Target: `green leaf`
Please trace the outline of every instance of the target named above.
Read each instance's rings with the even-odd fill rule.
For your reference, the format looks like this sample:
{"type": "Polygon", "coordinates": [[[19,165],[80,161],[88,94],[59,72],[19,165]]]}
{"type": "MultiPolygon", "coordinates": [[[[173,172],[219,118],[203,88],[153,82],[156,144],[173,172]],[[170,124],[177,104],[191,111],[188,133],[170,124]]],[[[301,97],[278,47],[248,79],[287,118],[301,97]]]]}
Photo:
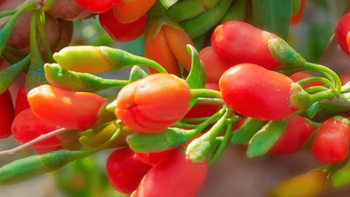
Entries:
{"type": "Polygon", "coordinates": [[[319,102],[315,102],[317,103],[312,104],[310,108],[306,111],[306,115],[310,118],[312,119],[316,114],[319,108],[319,102]]]}
{"type": "Polygon", "coordinates": [[[283,134],[287,126],[288,120],[282,120],[280,121],[271,121],[269,122],[260,130],[253,136],[249,143],[247,154],[249,158],[257,156],[264,155],[283,134]]]}
{"type": "Polygon", "coordinates": [[[265,125],[266,121],[264,120],[255,119],[250,117],[249,117],[234,133],[233,137],[231,139],[231,143],[236,144],[248,144],[250,140],[254,135],[256,133],[265,125]]]}
{"type": "MultiPolygon", "coordinates": [[[[198,53],[194,47],[190,45],[187,45],[187,49],[189,53],[190,53],[192,57],[192,61],[191,68],[190,72],[186,80],[187,83],[191,89],[204,88],[206,81],[206,77],[203,65],[199,57],[198,53]]],[[[197,100],[197,98],[192,98],[190,102],[190,107],[191,109],[196,102],[197,100]]]]}
{"type": "Polygon", "coordinates": [[[130,83],[146,77],[147,75],[148,77],[147,73],[138,66],[133,66],[133,68],[131,70],[129,80],[130,83]]]}
{"type": "Polygon", "coordinates": [[[191,68],[190,72],[186,80],[187,83],[190,87],[192,89],[204,88],[206,81],[206,77],[203,65],[199,57],[198,53],[194,47],[190,45],[187,45],[187,49],[189,53],[190,53],[192,57],[192,61],[191,68]]]}
{"type": "Polygon", "coordinates": [[[288,36],[290,20],[292,15],[292,0],[252,0],[253,17],[255,25],[259,28],[276,34],[280,37],[286,40],[288,36]]]}

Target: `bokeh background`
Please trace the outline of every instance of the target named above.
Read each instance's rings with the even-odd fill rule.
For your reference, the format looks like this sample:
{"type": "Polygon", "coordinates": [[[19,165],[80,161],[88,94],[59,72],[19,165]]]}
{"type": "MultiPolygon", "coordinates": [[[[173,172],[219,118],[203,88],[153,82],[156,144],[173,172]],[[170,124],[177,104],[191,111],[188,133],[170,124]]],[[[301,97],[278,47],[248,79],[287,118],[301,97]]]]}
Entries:
{"type": "MultiPolygon", "coordinates": [[[[283,180],[292,175],[297,175],[320,164],[313,160],[311,154],[306,151],[288,156],[272,157],[266,157],[250,160],[246,158],[243,150],[238,147],[229,146],[219,160],[211,167],[207,181],[197,196],[201,197],[218,196],[226,197],[231,196],[260,197],[267,188],[279,181],[283,180]]],[[[107,157],[113,151],[107,150],[86,158],[73,162],[60,170],[19,184],[8,186],[0,186],[0,197],[20,197],[24,196],[41,197],[124,197],[128,196],[116,192],[109,184],[105,174],[105,165],[107,157]]],[[[348,4],[348,0],[307,0],[304,16],[301,23],[297,26],[291,27],[288,42],[310,62],[317,62],[320,58],[335,30],[337,23],[348,4]]],[[[104,45],[122,49],[134,54],[144,56],[143,37],[128,43],[118,43],[113,41],[100,25],[97,17],[74,22],[74,36],[71,45],[104,45]]],[[[12,156],[0,156],[0,166],[20,158],[35,154],[31,149],[25,149],[12,156]]],[[[130,69],[124,70],[101,74],[102,77],[109,78],[128,79],[130,69]]],[[[4,150],[18,145],[12,138],[0,141],[0,150],[4,150]]],[[[119,89],[113,89],[99,93],[105,97],[115,97],[119,89]]],[[[344,188],[342,192],[350,195],[348,188],[344,188]]],[[[11,90],[14,94],[19,87],[12,87],[11,90]]],[[[0,61],[0,67],[5,66],[6,62],[0,61]]],[[[23,82],[23,78],[17,81],[18,85],[23,82]]],[[[332,191],[325,195],[334,196],[332,191]]],[[[169,5],[174,0],[169,0],[169,5]]]]}

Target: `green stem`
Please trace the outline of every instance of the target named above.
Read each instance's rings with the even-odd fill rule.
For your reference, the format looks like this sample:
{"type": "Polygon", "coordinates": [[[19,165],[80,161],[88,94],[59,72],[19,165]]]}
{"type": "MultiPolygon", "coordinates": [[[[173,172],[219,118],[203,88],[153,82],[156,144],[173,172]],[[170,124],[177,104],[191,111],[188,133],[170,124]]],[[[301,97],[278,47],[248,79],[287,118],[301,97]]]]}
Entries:
{"type": "Polygon", "coordinates": [[[11,10],[1,11],[0,14],[0,18],[1,18],[15,14],[17,10],[15,9],[16,10],[11,10]]]}
{"type": "Polygon", "coordinates": [[[42,8],[41,7],[40,11],[44,12],[49,10],[55,2],[57,0],[47,0],[47,1],[46,5],[42,8]]]}
{"type": "Polygon", "coordinates": [[[204,117],[202,118],[192,118],[182,119],[181,122],[184,123],[200,123],[205,121],[211,117],[204,117]]]}
{"type": "Polygon", "coordinates": [[[32,14],[31,22],[30,27],[30,40],[31,62],[27,75],[25,88],[27,93],[28,92],[33,88],[39,86],[43,84],[48,84],[48,83],[45,77],[44,67],[44,63],[42,59],[38,48],[40,42],[38,42],[37,35],[37,23],[39,15],[39,11],[33,11],[32,14]]]}
{"type": "Polygon", "coordinates": [[[302,85],[306,83],[314,81],[318,81],[322,82],[330,87],[333,92],[336,92],[336,90],[332,82],[325,78],[321,77],[308,77],[310,78],[306,78],[301,80],[297,82],[298,84],[302,85]]]}
{"type": "Polygon", "coordinates": [[[307,88],[304,90],[308,93],[313,92],[328,91],[328,88],[321,86],[315,86],[307,88]]]}
{"type": "Polygon", "coordinates": [[[44,12],[41,12],[40,15],[42,17],[38,17],[37,24],[37,25],[39,32],[40,37],[45,49],[47,55],[49,59],[50,63],[54,63],[55,61],[52,56],[52,53],[49,45],[47,41],[44,29],[45,23],[45,16],[44,12]]]}
{"type": "Polygon", "coordinates": [[[211,140],[216,138],[222,131],[226,126],[228,122],[227,121],[227,120],[231,115],[233,111],[229,108],[222,108],[227,112],[219,119],[221,120],[217,121],[215,125],[207,132],[202,136],[199,138],[202,140],[211,140]]]}
{"type": "Polygon", "coordinates": [[[25,12],[33,10],[36,7],[37,3],[33,1],[28,1],[28,2],[19,7],[14,14],[9,20],[4,27],[0,29],[0,35],[1,39],[0,44],[0,56],[10,36],[11,31],[15,23],[19,17],[21,15],[25,12]]]}
{"type": "Polygon", "coordinates": [[[215,90],[207,89],[192,89],[190,90],[191,94],[191,97],[194,98],[204,97],[211,98],[218,98],[222,99],[222,97],[221,92],[215,90]]]}
{"type": "Polygon", "coordinates": [[[337,95],[333,95],[335,94],[329,91],[323,91],[321,92],[320,92],[310,95],[310,103],[313,103],[318,102],[324,99],[331,99],[335,97],[337,95]]]}
{"type": "Polygon", "coordinates": [[[39,17],[39,13],[38,11],[34,11],[33,13],[32,11],[32,15],[30,27],[30,45],[31,57],[34,58],[40,56],[40,53],[38,47],[39,46],[37,38],[37,22],[39,17]]]}
{"type": "Polygon", "coordinates": [[[196,125],[188,124],[180,122],[178,122],[173,125],[171,126],[174,127],[185,128],[190,129],[194,129],[198,126],[196,125]]]}
{"type": "Polygon", "coordinates": [[[223,140],[218,149],[210,160],[209,162],[209,166],[211,166],[217,159],[221,154],[223,151],[227,146],[229,141],[232,128],[232,123],[231,123],[227,125],[227,129],[223,140]]]}
{"type": "Polygon", "coordinates": [[[336,90],[334,93],[337,95],[339,95],[341,91],[341,87],[342,85],[340,80],[338,76],[335,72],[328,68],[324,66],[312,63],[306,62],[302,62],[302,66],[305,68],[309,70],[313,70],[318,72],[322,74],[336,84],[335,85],[336,90]]]}
{"type": "MultiPolygon", "coordinates": [[[[222,117],[223,114],[226,110],[226,108],[221,109],[219,112],[216,113],[205,121],[203,123],[199,124],[195,130],[198,133],[205,129],[208,126],[216,121],[221,117],[222,117]]],[[[206,132],[205,136],[207,134],[206,132]]]]}

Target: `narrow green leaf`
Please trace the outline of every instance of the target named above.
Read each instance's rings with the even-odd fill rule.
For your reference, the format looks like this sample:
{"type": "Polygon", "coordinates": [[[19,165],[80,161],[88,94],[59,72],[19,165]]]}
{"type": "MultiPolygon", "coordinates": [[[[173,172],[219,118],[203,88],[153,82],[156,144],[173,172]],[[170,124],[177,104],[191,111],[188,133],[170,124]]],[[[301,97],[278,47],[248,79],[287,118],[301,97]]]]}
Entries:
{"type": "Polygon", "coordinates": [[[276,34],[280,37],[286,40],[288,36],[290,20],[292,15],[292,0],[252,0],[253,18],[254,22],[257,27],[262,29],[276,34]]]}
{"type": "Polygon", "coordinates": [[[310,118],[312,119],[316,114],[319,108],[319,102],[315,102],[317,103],[312,104],[310,108],[306,111],[306,115],[310,118]]]}
{"type": "MultiPolygon", "coordinates": [[[[200,88],[204,88],[206,81],[206,77],[203,65],[199,57],[198,53],[194,47],[190,45],[187,45],[187,49],[189,53],[190,53],[192,57],[192,61],[191,68],[190,72],[186,80],[187,84],[189,85],[191,89],[196,88],[194,89],[200,88]]],[[[190,102],[190,107],[191,109],[196,102],[197,100],[197,98],[192,98],[190,102]]]]}
{"type": "Polygon", "coordinates": [[[255,119],[250,117],[241,125],[241,127],[235,131],[233,136],[231,139],[231,143],[236,144],[248,144],[250,140],[254,135],[256,133],[265,125],[266,121],[264,120],[255,119]]]}
{"type": "Polygon", "coordinates": [[[198,53],[194,47],[190,45],[187,45],[187,49],[189,53],[190,53],[192,57],[192,61],[191,68],[190,72],[186,80],[187,84],[189,85],[191,89],[204,88],[206,81],[206,77],[203,65],[199,57],[198,53]]]}
{"type": "Polygon", "coordinates": [[[269,122],[260,130],[253,136],[249,143],[247,154],[249,158],[257,156],[264,155],[283,134],[287,126],[288,120],[282,120],[280,121],[271,121],[269,122]]]}

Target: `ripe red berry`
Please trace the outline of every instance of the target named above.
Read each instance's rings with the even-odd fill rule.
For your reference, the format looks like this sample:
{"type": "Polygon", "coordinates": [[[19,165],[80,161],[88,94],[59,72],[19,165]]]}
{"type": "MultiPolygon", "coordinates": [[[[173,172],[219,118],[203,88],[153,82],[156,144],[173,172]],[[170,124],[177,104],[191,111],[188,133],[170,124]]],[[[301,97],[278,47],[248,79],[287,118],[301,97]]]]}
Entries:
{"type": "Polygon", "coordinates": [[[138,38],[144,33],[144,29],[146,21],[146,17],[143,16],[134,22],[125,24],[120,23],[115,17],[113,13],[113,10],[110,10],[104,13],[100,14],[99,15],[99,20],[101,25],[107,32],[112,38],[114,40],[120,42],[128,42],[134,40],[138,38]]]}
{"type": "Polygon", "coordinates": [[[348,155],[350,139],[350,129],[348,123],[341,121],[346,118],[339,117],[331,118],[327,120],[322,124],[317,133],[312,147],[313,152],[316,158],[321,162],[327,164],[337,163],[343,161],[348,155]]]}
{"type": "Polygon", "coordinates": [[[291,88],[293,81],[286,76],[277,72],[271,71],[257,65],[251,64],[241,64],[231,68],[224,73],[219,83],[223,98],[226,104],[231,108],[239,113],[253,118],[267,120],[281,120],[295,112],[297,109],[288,105],[288,101],[291,88]]]}
{"type": "Polygon", "coordinates": [[[141,161],[139,159],[132,150],[128,147],[120,149],[113,152],[109,157],[106,164],[107,175],[110,182],[113,187],[118,191],[127,194],[131,194],[137,187],[141,181],[143,177],[149,170],[152,166],[147,165],[141,161]]]}
{"type": "Polygon", "coordinates": [[[75,0],[77,4],[83,8],[84,9],[93,13],[102,13],[107,11],[111,9],[121,1],[119,0],[75,0]]]}

